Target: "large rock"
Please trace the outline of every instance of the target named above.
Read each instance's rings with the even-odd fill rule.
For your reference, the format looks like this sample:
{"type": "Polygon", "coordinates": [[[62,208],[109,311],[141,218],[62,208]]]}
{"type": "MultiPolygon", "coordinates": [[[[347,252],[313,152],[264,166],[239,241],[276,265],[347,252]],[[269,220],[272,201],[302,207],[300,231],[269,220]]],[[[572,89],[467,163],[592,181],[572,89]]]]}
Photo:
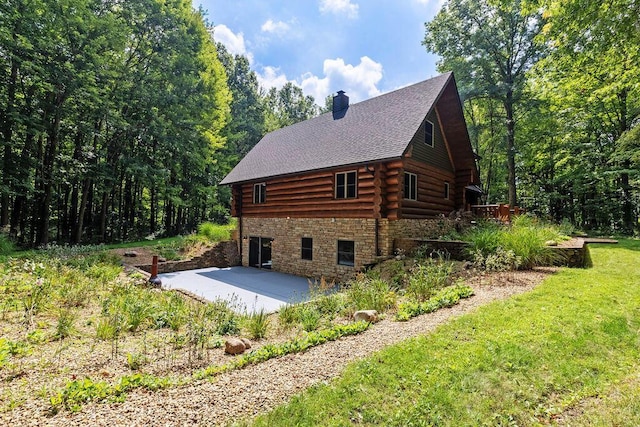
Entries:
{"type": "Polygon", "coordinates": [[[125,257],[137,257],[138,255],[139,254],[135,251],[131,250],[130,251],[126,251],[124,254],[125,257]]]}
{"type": "Polygon", "coordinates": [[[353,317],[355,321],[365,321],[370,323],[374,323],[378,321],[378,312],[375,310],[362,310],[355,312],[353,317]]]}
{"type": "Polygon", "coordinates": [[[241,354],[247,349],[244,343],[241,339],[232,338],[228,338],[225,343],[225,353],[234,355],[241,354]]]}
{"type": "Polygon", "coordinates": [[[240,338],[240,340],[244,343],[245,347],[245,351],[246,350],[250,349],[252,345],[250,340],[246,338],[240,338]]]}

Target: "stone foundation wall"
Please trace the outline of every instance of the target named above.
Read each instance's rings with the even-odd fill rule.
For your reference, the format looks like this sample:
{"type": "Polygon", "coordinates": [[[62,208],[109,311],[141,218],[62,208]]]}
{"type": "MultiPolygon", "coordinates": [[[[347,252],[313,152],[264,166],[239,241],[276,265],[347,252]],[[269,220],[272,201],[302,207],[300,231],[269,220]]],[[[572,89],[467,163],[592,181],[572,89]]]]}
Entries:
{"type": "MultiPolygon", "coordinates": [[[[375,219],[345,218],[257,218],[243,217],[242,222],[242,265],[249,266],[249,237],[272,238],[272,270],[318,279],[322,278],[342,282],[354,277],[357,272],[367,265],[375,262],[377,258],[375,247],[375,232],[376,224],[375,219]],[[337,264],[337,240],[353,240],[355,248],[355,263],[354,267],[337,264]],[[302,237],[313,238],[312,260],[303,260],[301,256],[302,237]]],[[[387,233],[388,227],[385,220],[379,223],[379,246],[388,249],[391,245],[387,233]]]]}
{"type": "MultiPolygon", "coordinates": [[[[158,273],[166,273],[212,267],[226,268],[227,267],[240,265],[240,260],[237,241],[228,241],[219,243],[199,256],[193,258],[189,260],[179,261],[172,261],[158,264],[158,273]]],[[[137,267],[147,272],[151,272],[151,264],[139,265],[137,267]]]]}

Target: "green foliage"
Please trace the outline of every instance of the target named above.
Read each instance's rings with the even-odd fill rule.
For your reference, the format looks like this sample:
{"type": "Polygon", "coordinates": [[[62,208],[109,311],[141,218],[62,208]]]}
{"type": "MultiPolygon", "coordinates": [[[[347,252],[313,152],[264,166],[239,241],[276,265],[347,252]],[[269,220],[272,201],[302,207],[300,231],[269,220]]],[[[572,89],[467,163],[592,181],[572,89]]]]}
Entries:
{"type": "Polygon", "coordinates": [[[412,301],[400,303],[396,315],[396,320],[401,321],[406,321],[414,317],[422,314],[434,312],[441,308],[451,307],[457,304],[460,299],[469,297],[474,294],[471,288],[461,283],[456,285],[439,290],[434,296],[423,302],[417,301],[412,301]]]}
{"type": "Polygon", "coordinates": [[[81,380],[74,380],[68,383],[54,395],[50,397],[50,409],[54,414],[63,408],[73,412],[77,412],[81,410],[83,404],[95,401],[99,402],[104,401],[115,402],[119,402],[123,401],[126,393],[134,389],[141,388],[153,391],[176,385],[176,381],[166,377],[158,377],[146,374],[138,373],[121,377],[118,383],[112,385],[104,381],[94,381],[90,378],[86,378],[81,380]]]}
{"type": "Polygon", "coordinates": [[[247,329],[252,339],[261,339],[266,337],[270,322],[268,315],[262,308],[260,311],[252,313],[248,318],[246,324],[247,329]]]}
{"type": "Polygon", "coordinates": [[[419,301],[424,301],[430,298],[435,291],[444,287],[449,283],[451,274],[453,270],[453,263],[446,261],[436,260],[429,258],[423,262],[418,264],[411,269],[407,282],[406,290],[409,295],[419,301]]]}
{"type": "Polygon", "coordinates": [[[293,304],[286,304],[279,309],[278,316],[279,322],[284,325],[288,327],[292,326],[296,322],[298,321],[297,306],[293,304]]]}
{"type": "Polygon", "coordinates": [[[59,340],[65,339],[73,334],[75,330],[75,326],[74,325],[77,318],[77,313],[73,309],[69,308],[61,308],[58,313],[58,316],[54,334],[54,339],[59,340]]]}
{"type": "Polygon", "coordinates": [[[345,290],[347,302],[346,303],[352,313],[358,310],[371,309],[383,313],[393,307],[396,301],[396,295],[388,283],[380,279],[375,279],[369,278],[360,274],[357,278],[349,282],[345,290]]]}
{"type": "Polygon", "coordinates": [[[500,271],[510,267],[528,269],[536,266],[553,264],[555,260],[554,252],[546,245],[547,241],[560,241],[566,239],[559,231],[557,227],[545,223],[530,215],[522,215],[515,218],[510,226],[493,225],[488,223],[468,232],[462,237],[470,243],[469,252],[478,267],[487,267],[494,271],[500,271]]]}
{"type": "Polygon", "coordinates": [[[127,353],[126,357],[127,365],[130,369],[134,371],[139,370],[143,366],[148,363],[147,357],[143,354],[139,353],[127,353]]]}
{"type": "Polygon", "coordinates": [[[210,242],[217,242],[226,241],[230,239],[231,228],[227,225],[222,225],[214,224],[210,222],[206,222],[198,225],[198,235],[206,238],[210,242]]]}
{"type": "Polygon", "coordinates": [[[307,304],[302,305],[298,306],[297,315],[297,320],[301,325],[303,330],[309,332],[316,330],[319,327],[322,316],[321,312],[314,306],[307,304]]]}
{"type": "Polygon", "coordinates": [[[14,251],[15,253],[15,246],[9,237],[5,234],[4,233],[0,233],[0,256],[5,256],[13,254],[14,251]]]}

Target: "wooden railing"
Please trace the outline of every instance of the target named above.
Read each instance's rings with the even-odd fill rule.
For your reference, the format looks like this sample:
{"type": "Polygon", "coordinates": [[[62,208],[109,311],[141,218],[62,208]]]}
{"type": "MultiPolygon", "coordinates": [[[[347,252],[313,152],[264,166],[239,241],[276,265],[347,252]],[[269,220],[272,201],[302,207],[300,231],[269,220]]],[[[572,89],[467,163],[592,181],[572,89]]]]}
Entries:
{"type": "Polygon", "coordinates": [[[488,205],[472,205],[471,210],[474,215],[481,218],[494,219],[507,223],[511,221],[512,216],[516,216],[525,212],[525,210],[516,206],[514,208],[510,208],[508,204],[492,204],[488,205]]]}

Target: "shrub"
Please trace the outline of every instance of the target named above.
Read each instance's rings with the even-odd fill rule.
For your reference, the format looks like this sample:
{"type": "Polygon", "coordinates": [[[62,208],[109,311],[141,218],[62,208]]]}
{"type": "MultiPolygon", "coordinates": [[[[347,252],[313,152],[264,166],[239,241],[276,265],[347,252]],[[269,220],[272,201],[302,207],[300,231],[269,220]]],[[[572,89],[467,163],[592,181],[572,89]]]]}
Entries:
{"type": "Polygon", "coordinates": [[[358,310],[369,309],[376,310],[381,313],[386,311],[395,305],[396,299],[396,295],[387,282],[380,279],[372,279],[360,274],[355,280],[349,282],[346,291],[347,301],[352,313],[358,310]]]}
{"type": "Polygon", "coordinates": [[[304,331],[309,332],[316,330],[319,326],[322,315],[315,307],[308,304],[299,306],[297,314],[298,319],[304,331]]]}
{"type": "Polygon", "coordinates": [[[419,301],[423,301],[429,298],[437,290],[447,285],[450,280],[450,276],[453,269],[453,263],[446,261],[439,261],[429,258],[424,262],[419,264],[412,269],[408,278],[408,282],[406,290],[412,296],[419,301]]]}
{"type": "Polygon", "coordinates": [[[297,306],[292,304],[286,304],[279,309],[278,316],[279,322],[283,325],[289,327],[298,321],[297,310],[297,306]]]}
{"type": "Polygon", "coordinates": [[[480,251],[476,251],[473,255],[473,266],[476,268],[491,272],[496,272],[514,270],[520,266],[521,262],[521,258],[515,255],[514,251],[510,250],[505,250],[501,247],[498,247],[495,252],[485,255],[480,251]]]}
{"type": "Polygon", "coordinates": [[[0,233],[0,256],[5,256],[9,255],[15,251],[15,247],[13,243],[7,235],[3,233],[0,233]]]}
{"type": "Polygon", "coordinates": [[[262,309],[258,312],[254,312],[248,317],[246,326],[252,339],[260,339],[265,337],[270,323],[270,320],[267,313],[262,309]]]}
{"type": "Polygon", "coordinates": [[[74,324],[78,315],[72,310],[68,308],[62,308],[59,312],[55,331],[54,335],[54,339],[59,340],[65,339],[71,335],[75,330],[74,324]]]}
{"type": "Polygon", "coordinates": [[[220,225],[209,222],[205,222],[198,226],[198,235],[206,238],[211,242],[217,242],[229,240],[231,235],[231,231],[229,225],[220,225]]]}
{"type": "Polygon", "coordinates": [[[237,335],[240,331],[240,320],[238,315],[232,308],[235,303],[235,299],[230,301],[219,299],[211,303],[207,304],[206,309],[205,316],[213,322],[215,326],[215,332],[219,335],[237,335]]]}

